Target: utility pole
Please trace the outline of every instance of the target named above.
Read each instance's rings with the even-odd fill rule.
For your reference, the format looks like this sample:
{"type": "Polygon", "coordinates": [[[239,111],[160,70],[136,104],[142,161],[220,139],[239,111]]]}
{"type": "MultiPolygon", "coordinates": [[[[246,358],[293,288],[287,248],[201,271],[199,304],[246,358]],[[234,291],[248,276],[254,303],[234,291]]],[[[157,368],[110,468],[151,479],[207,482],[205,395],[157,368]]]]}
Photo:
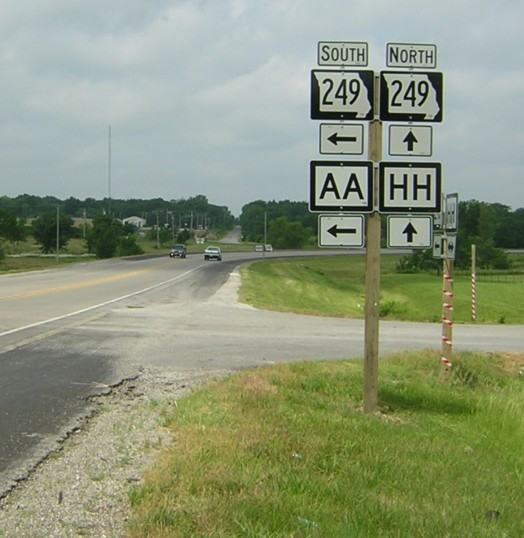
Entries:
{"type": "Polygon", "coordinates": [[[59,226],[60,216],[60,208],[57,204],[56,210],[57,208],[56,219],[56,261],[58,264],[59,260],[59,255],[60,235],[60,230],[59,226]]]}
{"type": "Polygon", "coordinates": [[[111,195],[112,197],[111,188],[111,133],[111,125],[109,125],[108,132],[108,214],[111,214],[111,195]]]}
{"type": "Polygon", "coordinates": [[[160,247],[160,240],[159,235],[160,231],[159,224],[159,212],[157,209],[156,216],[156,248],[159,249],[160,247]]]}

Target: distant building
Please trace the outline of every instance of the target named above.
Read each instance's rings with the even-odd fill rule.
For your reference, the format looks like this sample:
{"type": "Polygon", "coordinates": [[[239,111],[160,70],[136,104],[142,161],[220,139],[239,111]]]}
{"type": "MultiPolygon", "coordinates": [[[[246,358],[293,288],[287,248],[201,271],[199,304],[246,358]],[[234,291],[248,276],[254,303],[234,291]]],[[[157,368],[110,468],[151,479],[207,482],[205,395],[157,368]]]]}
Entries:
{"type": "Polygon", "coordinates": [[[128,223],[138,228],[143,228],[146,224],[146,220],[143,218],[136,216],[132,216],[121,220],[123,224],[128,224],[128,223]]]}

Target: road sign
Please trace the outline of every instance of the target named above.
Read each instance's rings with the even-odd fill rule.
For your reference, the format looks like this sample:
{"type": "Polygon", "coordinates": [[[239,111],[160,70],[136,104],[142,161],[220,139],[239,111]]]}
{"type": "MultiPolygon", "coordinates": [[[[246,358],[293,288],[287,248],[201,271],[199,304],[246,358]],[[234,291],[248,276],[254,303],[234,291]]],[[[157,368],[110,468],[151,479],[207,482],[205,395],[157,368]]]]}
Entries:
{"type": "Polygon", "coordinates": [[[319,215],[318,228],[318,243],[320,247],[356,247],[360,248],[364,246],[364,215],[341,216],[319,215]]]}
{"type": "Polygon", "coordinates": [[[424,212],[436,213],[440,211],[441,203],[441,163],[425,163],[381,162],[379,166],[379,210],[384,213],[393,212],[411,212],[415,213],[424,212]]]}
{"type": "Polygon", "coordinates": [[[386,48],[386,63],[387,67],[396,68],[420,68],[429,69],[436,68],[437,60],[437,50],[436,45],[430,44],[387,43],[386,48]]]}
{"type": "Polygon", "coordinates": [[[355,66],[364,67],[368,65],[368,44],[364,42],[340,42],[326,41],[318,43],[318,64],[322,66],[355,66]]]}
{"type": "Polygon", "coordinates": [[[364,154],[364,128],[363,124],[320,124],[320,154],[337,154],[360,155],[364,154]]]}
{"type": "Polygon", "coordinates": [[[444,234],[440,232],[435,232],[433,236],[433,256],[434,258],[455,260],[456,252],[456,234],[444,234]]]}
{"type": "Polygon", "coordinates": [[[367,161],[311,161],[310,166],[310,195],[309,208],[311,212],[334,211],[338,212],[347,211],[369,212],[373,210],[372,169],[372,163],[367,161]]]}
{"type": "Polygon", "coordinates": [[[388,216],[387,223],[387,243],[388,247],[397,248],[430,248],[432,245],[432,216],[394,216],[388,216]]]}
{"type": "Polygon", "coordinates": [[[446,195],[445,200],[445,206],[444,223],[446,231],[457,231],[458,227],[459,205],[458,194],[456,193],[446,195]]]}
{"type": "Polygon", "coordinates": [[[432,126],[396,125],[389,125],[389,138],[388,142],[389,154],[392,156],[403,156],[424,157],[432,155],[432,126]]]}
{"type": "Polygon", "coordinates": [[[441,72],[416,72],[394,71],[381,71],[380,76],[380,119],[384,121],[408,121],[431,122],[441,122],[443,117],[443,77],[441,72]]]}
{"type": "Polygon", "coordinates": [[[311,119],[320,119],[361,120],[373,120],[374,71],[365,70],[357,71],[345,70],[311,70],[311,119]]]}

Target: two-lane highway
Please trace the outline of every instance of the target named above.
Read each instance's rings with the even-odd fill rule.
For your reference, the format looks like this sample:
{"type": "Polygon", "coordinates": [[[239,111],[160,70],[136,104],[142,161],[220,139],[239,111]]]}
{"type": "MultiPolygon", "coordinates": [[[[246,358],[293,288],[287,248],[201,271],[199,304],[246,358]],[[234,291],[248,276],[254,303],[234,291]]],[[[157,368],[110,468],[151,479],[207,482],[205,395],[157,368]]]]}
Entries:
{"type": "MultiPolygon", "coordinates": [[[[236,290],[240,279],[236,266],[245,261],[264,258],[260,253],[225,254],[223,262],[205,262],[200,255],[191,255],[185,260],[163,257],[146,259],[101,261],[35,273],[0,276],[0,495],[53,447],[88,409],[88,397],[129,376],[135,375],[143,368],[171,369],[179,372],[246,368],[281,361],[362,357],[364,324],[362,320],[328,318],[262,311],[236,303],[236,290]]],[[[524,351],[524,334],[522,327],[502,325],[496,327],[457,325],[455,329],[455,348],[494,351],[524,351]]],[[[440,347],[440,324],[380,322],[380,353],[408,349],[440,347]]],[[[283,253],[272,253],[265,257],[276,257],[283,253]]]]}

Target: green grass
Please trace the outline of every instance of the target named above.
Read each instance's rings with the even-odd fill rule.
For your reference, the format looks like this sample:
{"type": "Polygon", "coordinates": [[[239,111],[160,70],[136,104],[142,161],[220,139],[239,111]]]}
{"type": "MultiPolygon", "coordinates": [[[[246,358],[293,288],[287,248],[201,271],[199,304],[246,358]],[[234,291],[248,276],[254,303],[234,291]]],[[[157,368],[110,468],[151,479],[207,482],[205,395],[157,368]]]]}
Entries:
{"type": "MultiPolygon", "coordinates": [[[[365,256],[338,256],[307,259],[281,261],[277,260],[256,263],[242,269],[242,284],[239,299],[259,308],[308,314],[360,318],[364,316],[365,295],[365,256]]],[[[395,272],[396,256],[383,256],[381,264],[381,316],[386,319],[417,321],[439,321],[441,317],[442,293],[442,276],[428,273],[404,274],[395,272]]],[[[522,277],[511,278],[516,275],[498,273],[496,278],[479,276],[477,292],[477,321],[481,323],[524,323],[524,283],[522,277]]],[[[454,280],[455,291],[454,318],[455,322],[469,322],[471,309],[471,283],[469,273],[456,274],[454,280]]]]}
{"type": "Polygon", "coordinates": [[[361,363],[348,361],[294,364],[243,372],[180,401],[169,423],[175,439],[142,485],[133,489],[129,497],[134,513],[130,526],[130,536],[167,537],[440,537],[444,536],[515,537],[524,535],[522,496],[524,485],[524,430],[522,420],[524,409],[524,377],[518,371],[524,368],[524,357],[483,356],[470,354],[456,357],[450,380],[441,380],[438,354],[423,353],[397,356],[381,363],[379,394],[380,412],[370,416],[361,413],[361,363]]]}

